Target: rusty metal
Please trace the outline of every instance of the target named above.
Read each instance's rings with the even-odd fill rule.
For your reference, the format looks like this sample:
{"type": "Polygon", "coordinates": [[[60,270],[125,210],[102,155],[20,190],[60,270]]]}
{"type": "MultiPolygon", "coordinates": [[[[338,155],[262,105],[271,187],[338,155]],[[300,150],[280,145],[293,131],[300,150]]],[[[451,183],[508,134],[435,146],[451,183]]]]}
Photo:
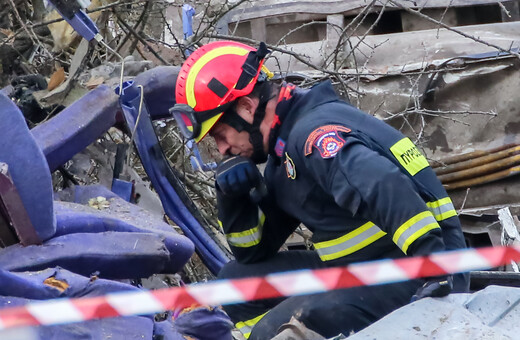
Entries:
{"type": "Polygon", "coordinates": [[[26,246],[36,244],[41,244],[41,241],[34,228],[24,206],[21,198],[9,174],[7,163],[0,163],[0,205],[1,209],[0,214],[2,214],[5,222],[4,227],[8,227],[8,231],[4,228],[0,235],[2,239],[0,242],[7,246],[12,244],[19,240],[22,245],[26,246]]]}
{"type": "Polygon", "coordinates": [[[10,225],[9,221],[3,215],[5,210],[0,201],[0,246],[1,248],[10,246],[19,242],[18,238],[17,238],[16,234],[10,225]]]}
{"type": "Polygon", "coordinates": [[[485,151],[489,154],[479,157],[456,163],[451,164],[444,167],[440,167],[433,169],[438,176],[459,171],[469,169],[494,162],[501,159],[512,156],[520,154],[520,146],[515,146],[505,150],[497,152],[490,153],[489,151],[485,151]]]}
{"type": "Polygon", "coordinates": [[[518,144],[507,144],[493,149],[487,150],[478,150],[471,152],[459,155],[448,157],[442,160],[437,161],[433,161],[431,166],[435,169],[441,167],[452,164],[457,163],[463,162],[469,160],[485,156],[494,154],[498,152],[518,146],[518,144]]]}
{"type": "Polygon", "coordinates": [[[447,183],[478,177],[484,175],[490,174],[504,169],[512,166],[520,164],[520,155],[515,155],[510,157],[493,162],[483,165],[468,169],[446,174],[444,175],[438,176],[439,180],[443,183],[447,183]]]}
{"type": "Polygon", "coordinates": [[[515,166],[507,169],[490,174],[466,180],[443,184],[446,190],[451,190],[470,187],[487,183],[491,182],[511,176],[520,174],[520,166],[515,166]]]}

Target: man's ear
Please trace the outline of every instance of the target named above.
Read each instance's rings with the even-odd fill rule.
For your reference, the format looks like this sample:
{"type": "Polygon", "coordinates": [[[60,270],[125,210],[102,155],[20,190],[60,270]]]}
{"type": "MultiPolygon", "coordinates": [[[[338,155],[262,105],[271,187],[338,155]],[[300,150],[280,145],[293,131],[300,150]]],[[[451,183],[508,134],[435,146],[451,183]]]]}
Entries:
{"type": "Polygon", "coordinates": [[[259,102],[258,98],[253,98],[246,96],[244,96],[237,99],[236,110],[237,114],[250,124],[252,124],[254,115],[259,102]]]}

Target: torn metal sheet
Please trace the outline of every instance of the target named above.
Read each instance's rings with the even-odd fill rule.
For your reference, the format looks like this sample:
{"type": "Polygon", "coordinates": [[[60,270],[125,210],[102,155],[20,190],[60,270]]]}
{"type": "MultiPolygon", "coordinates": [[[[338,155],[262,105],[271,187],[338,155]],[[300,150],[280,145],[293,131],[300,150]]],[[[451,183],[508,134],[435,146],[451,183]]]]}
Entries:
{"type": "Polygon", "coordinates": [[[520,288],[489,286],[483,290],[472,294],[452,294],[443,298],[429,298],[420,300],[398,309],[365,329],[347,338],[351,340],[366,340],[415,339],[419,338],[430,339],[452,339],[456,340],[477,339],[511,340],[517,338],[520,331],[520,307],[517,302],[520,298],[520,288]]]}
{"type": "MultiPolygon", "coordinates": [[[[367,6],[367,0],[352,0],[348,1],[336,0],[320,0],[322,1],[308,0],[304,1],[298,0],[261,0],[259,1],[249,2],[231,11],[225,21],[229,23],[272,16],[299,13],[315,13],[326,14],[343,13],[347,15],[355,14],[367,6]]],[[[397,4],[412,8],[441,8],[474,5],[496,4],[497,1],[485,0],[417,0],[413,1],[401,0],[395,0],[397,4]]],[[[379,10],[382,6],[380,3],[376,2],[372,10],[379,10]]],[[[399,8],[395,4],[387,3],[385,7],[392,8],[399,8]]],[[[500,2],[509,2],[507,1],[499,1],[500,2]]]]}
{"type": "MultiPolygon", "coordinates": [[[[503,208],[498,211],[498,216],[500,223],[502,227],[501,238],[501,245],[510,246],[520,245],[520,235],[518,231],[518,226],[520,223],[517,217],[512,215],[508,208],[503,208]]],[[[511,260],[510,268],[506,271],[511,271],[518,272],[520,271],[517,263],[511,260]]]]}
{"type": "Polygon", "coordinates": [[[7,164],[0,162],[0,212],[6,219],[7,225],[5,225],[0,234],[0,246],[8,246],[20,242],[25,246],[36,244],[41,244],[41,240],[36,232],[16,187],[9,174],[7,164]],[[16,235],[12,233],[13,229],[16,235]]]}
{"type": "MultiPolygon", "coordinates": [[[[360,94],[351,96],[351,101],[365,111],[386,121],[412,138],[431,162],[442,161],[452,156],[479,150],[483,151],[520,142],[520,120],[518,116],[520,98],[516,93],[520,85],[519,60],[515,55],[500,53],[487,46],[445,30],[429,30],[369,37],[375,44],[378,39],[388,39],[387,43],[377,47],[373,58],[368,61],[365,69],[358,71],[368,75],[357,83],[350,83],[360,94]],[[418,45],[425,41],[430,41],[422,48],[418,45]],[[395,50],[411,52],[395,54],[395,50]]],[[[471,209],[499,205],[520,203],[520,192],[512,189],[519,179],[513,176],[487,184],[463,183],[449,192],[457,209],[471,209]]],[[[520,22],[514,22],[457,28],[464,32],[508,49],[520,41],[520,22]]],[[[504,177],[517,173],[516,164],[512,158],[510,167],[502,167],[504,177]]]]}

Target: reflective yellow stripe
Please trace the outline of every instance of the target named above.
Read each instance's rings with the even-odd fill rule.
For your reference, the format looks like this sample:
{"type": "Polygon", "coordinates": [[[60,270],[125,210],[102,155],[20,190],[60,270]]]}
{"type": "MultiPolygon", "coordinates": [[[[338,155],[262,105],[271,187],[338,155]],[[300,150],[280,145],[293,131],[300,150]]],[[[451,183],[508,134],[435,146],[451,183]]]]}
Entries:
{"type": "Polygon", "coordinates": [[[241,321],[237,323],[235,325],[237,329],[239,329],[246,339],[248,339],[254,326],[267,314],[267,312],[254,318],[250,320],[245,321],[241,321]]]}
{"type": "Polygon", "coordinates": [[[251,247],[260,243],[262,235],[262,228],[264,224],[265,220],[265,216],[262,212],[259,218],[259,224],[253,228],[241,232],[237,232],[226,234],[226,237],[230,245],[243,248],[251,247]]]}
{"type": "Polygon", "coordinates": [[[193,108],[197,105],[194,88],[196,79],[198,74],[203,67],[209,62],[215,58],[223,55],[232,54],[238,55],[242,56],[250,52],[244,48],[238,47],[221,47],[210,51],[204,55],[199,59],[195,62],[191,68],[186,80],[186,96],[188,105],[193,108]]]}
{"type": "Polygon", "coordinates": [[[372,222],[368,222],[360,227],[336,239],[315,243],[314,246],[321,259],[325,261],[336,259],[353,253],[365,247],[387,234],[381,230],[372,222]]]}
{"type": "Polygon", "coordinates": [[[400,226],[394,234],[393,238],[393,242],[397,244],[402,250],[406,254],[409,247],[411,243],[431,230],[435,229],[440,227],[430,211],[425,211],[418,214],[413,217],[400,226]]]}
{"type": "Polygon", "coordinates": [[[428,202],[426,204],[434,216],[437,221],[441,221],[457,215],[457,213],[450,198],[446,197],[436,201],[428,202]]]}
{"type": "Polygon", "coordinates": [[[395,157],[404,168],[413,176],[421,170],[429,166],[428,162],[418,149],[409,138],[403,138],[398,142],[391,147],[390,150],[395,157]]]}

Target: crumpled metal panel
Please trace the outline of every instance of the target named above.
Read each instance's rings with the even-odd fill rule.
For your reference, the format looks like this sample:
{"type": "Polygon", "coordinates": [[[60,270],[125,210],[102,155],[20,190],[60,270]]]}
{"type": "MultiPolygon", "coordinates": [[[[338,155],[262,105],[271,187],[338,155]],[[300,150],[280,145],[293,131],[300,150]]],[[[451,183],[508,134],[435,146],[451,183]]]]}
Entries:
{"type": "MultiPolygon", "coordinates": [[[[382,119],[399,129],[413,140],[425,154],[431,163],[456,155],[478,150],[485,150],[519,142],[520,121],[518,117],[520,98],[516,93],[520,85],[519,60],[515,55],[502,53],[489,46],[441,29],[367,37],[365,49],[387,38],[388,42],[374,49],[373,59],[367,60],[366,68],[357,70],[345,70],[352,73],[361,72],[361,80],[350,85],[358,90],[360,95],[351,94],[350,100],[365,111],[382,119]]],[[[512,189],[518,178],[512,177],[487,184],[474,186],[468,191],[464,187],[449,192],[457,209],[470,209],[511,204],[520,201],[520,192],[512,189]]],[[[456,29],[507,49],[520,39],[520,22],[470,26],[456,29]]]]}
{"type": "Polygon", "coordinates": [[[19,241],[24,245],[41,244],[41,241],[33,226],[19,194],[9,174],[7,164],[0,162],[0,214],[3,213],[8,225],[0,226],[3,228],[0,232],[0,245],[4,246],[14,244],[19,241]],[[13,230],[17,236],[11,234],[13,230]]]}
{"type": "MultiPolygon", "coordinates": [[[[353,14],[366,7],[369,2],[366,0],[351,0],[347,1],[341,0],[259,0],[255,1],[247,2],[245,4],[233,10],[224,18],[228,23],[272,16],[299,13],[308,13],[333,14],[338,13],[353,14]]],[[[453,7],[473,5],[496,4],[498,1],[484,0],[416,0],[412,1],[406,0],[396,0],[395,2],[406,7],[423,9],[424,8],[438,8],[453,7]]],[[[392,3],[384,2],[386,8],[394,8],[399,7],[392,3]]],[[[379,9],[383,5],[376,1],[373,9],[379,9]]]]}

